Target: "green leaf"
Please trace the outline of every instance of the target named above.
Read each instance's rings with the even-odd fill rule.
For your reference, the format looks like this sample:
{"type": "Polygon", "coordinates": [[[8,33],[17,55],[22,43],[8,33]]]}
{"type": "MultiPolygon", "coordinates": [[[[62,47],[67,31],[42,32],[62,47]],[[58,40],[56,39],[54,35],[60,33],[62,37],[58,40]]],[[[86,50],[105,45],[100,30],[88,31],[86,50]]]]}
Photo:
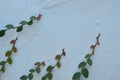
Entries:
{"type": "Polygon", "coordinates": [[[1,69],[2,73],[6,72],[5,71],[5,69],[4,65],[1,69]]]}
{"type": "Polygon", "coordinates": [[[39,62],[37,62],[33,65],[38,66],[40,66],[41,63],[39,62]]]}
{"type": "Polygon", "coordinates": [[[88,78],[89,74],[89,72],[87,68],[82,68],[81,71],[82,75],[86,78],[88,78]]]}
{"type": "Polygon", "coordinates": [[[81,73],[79,72],[77,72],[73,75],[72,80],[79,80],[79,79],[81,75],[81,73]]]}
{"type": "Polygon", "coordinates": [[[40,64],[43,66],[45,66],[46,65],[44,61],[40,64]]]}
{"type": "Polygon", "coordinates": [[[23,26],[19,26],[16,31],[17,32],[21,32],[23,30],[23,26]]]}
{"type": "Polygon", "coordinates": [[[36,16],[32,16],[31,15],[30,20],[36,20],[38,18],[36,16]]]}
{"type": "Polygon", "coordinates": [[[36,69],[30,69],[29,72],[33,73],[35,70],[36,69]]]}
{"type": "Polygon", "coordinates": [[[92,65],[92,61],[89,57],[87,60],[87,62],[91,67],[92,65]]]}
{"type": "Polygon", "coordinates": [[[5,61],[1,61],[0,64],[0,65],[4,65],[6,62],[5,61]]]}
{"type": "Polygon", "coordinates": [[[59,68],[61,67],[61,63],[59,61],[56,66],[59,68]]]}
{"type": "Polygon", "coordinates": [[[14,46],[13,45],[12,50],[15,54],[17,52],[17,48],[14,46]]]}
{"type": "Polygon", "coordinates": [[[31,25],[33,24],[33,21],[31,20],[26,24],[31,25]]]}
{"type": "Polygon", "coordinates": [[[13,61],[12,60],[10,57],[8,57],[7,62],[10,64],[12,64],[13,61]]]}
{"type": "Polygon", "coordinates": [[[28,22],[24,20],[19,23],[22,25],[26,25],[27,23],[28,22]]]}
{"type": "Polygon", "coordinates": [[[7,30],[0,30],[0,37],[3,37],[5,35],[5,31],[7,30]]]}
{"type": "Polygon", "coordinates": [[[52,80],[53,76],[52,73],[49,73],[45,76],[47,76],[48,80],[52,80]]]}
{"type": "Polygon", "coordinates": [[[56,55],[55,59],[58,60],[61,58],[61,55],[56,55]]]}
{"type": "Polygon", "coordinates": [[[78,68],[81,68],[86,66],[86,62],[82,61],[84,62],[81,62],[78,66],[78,68]]]}
{"type": "Polygon", "coordinates": [[[43,75],[42,80],[46,80],[47,78],[48,77],[44,76],[43,75]]]}
{"type": "Polygon", "coordinates": [[[33,74],[31,72],[28,76],[29,80],[32,80],[33,78],[33,74]]]}
{"type": "Polygon", "coordinates": [[[91,56],[91,54],[86,54],[85,58],[90,58],[91,56]]]}
{"type": "Polygon", "coordinates": [[[52,72],[53,67],[51,65],[47,67],[46,71],[48,72],[52,72]]]}
{"type": "Polygon", "coordinates": [[[9,28],[13,28],[15,27],[11,24],[9,24],[5,26],[6,28],[11,29],[9,28]]]}
{"type": "Polygon", "coordinates": [[[6,57],[8,57],[13,53],[11,51],[7,51],[5,54],[6,57]]]}
{"type": "Polygon", "coordinates": [[[41,71],[39,67],[37,67],[36,70],[37,73],[41,73],[39,72],[41,71]]]}
{"type": "Polygon", "coordinates": [[[22,80],[27,80],[27,76],[25,75],[24,75],[19,78],[22,80]]]}

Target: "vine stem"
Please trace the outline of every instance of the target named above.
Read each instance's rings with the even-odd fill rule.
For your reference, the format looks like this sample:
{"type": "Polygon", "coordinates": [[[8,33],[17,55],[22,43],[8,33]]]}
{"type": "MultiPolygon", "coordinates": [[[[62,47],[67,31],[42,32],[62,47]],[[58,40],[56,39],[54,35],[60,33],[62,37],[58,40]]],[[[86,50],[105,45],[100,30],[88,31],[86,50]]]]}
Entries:
{"type": "Polygon", "coordinates": [[[100,32],[96,38],[96,43],[95,44],[90,46],[90,47],[92,50],[91,55],[94,55],[95,53],[95,49],[97,45],[100,45],[99,39],[100,37],[100,32]]]}

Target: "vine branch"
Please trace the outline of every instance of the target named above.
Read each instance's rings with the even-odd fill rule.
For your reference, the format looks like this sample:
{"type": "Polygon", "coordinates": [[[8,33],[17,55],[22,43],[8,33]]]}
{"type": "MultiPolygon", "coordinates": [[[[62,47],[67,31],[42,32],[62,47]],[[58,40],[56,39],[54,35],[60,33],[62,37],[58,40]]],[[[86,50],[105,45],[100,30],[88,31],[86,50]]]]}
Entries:
{"type": "Polygon", "coordinates": [[[96,38],[96,43],[95,44],[90,46],[90,47],[92,50],[91,55],[94,55],[96,46],[99,45],[100,45],[99,38],[100,38],[100,34],[98,34],[98,36],[96,38]]]}

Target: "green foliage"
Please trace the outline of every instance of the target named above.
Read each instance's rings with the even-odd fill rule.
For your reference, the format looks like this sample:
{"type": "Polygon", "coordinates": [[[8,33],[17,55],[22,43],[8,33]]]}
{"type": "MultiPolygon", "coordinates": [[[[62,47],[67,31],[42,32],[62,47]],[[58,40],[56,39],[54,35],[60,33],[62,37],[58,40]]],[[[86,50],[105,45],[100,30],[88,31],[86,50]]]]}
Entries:
{"type": "Polygon", "coordinates": [[[36,69],[37,74],[38,72],[39,74],[41,70],[38,66],[36,69]]]}
{"type": "Polygon", "coordinates": [[[0,37],[3,37],[5,35],[5,31],[7,30],[0,30],[0,37]]]}
{"type": "Polygon", "coordinates": [[[52,71],[54,67],[50,65],[50,66],[47,67],[46,71],[48,72],[52,72],[52,71]]]}
{"type": "Polygon", "coordinates": [[[10,64],[12,64],[13,61],[11,57],[8,57],[7,62],[10,64]]]}
{"type": "Polygon", "coordinates": [[[92,61],[89,57],[87,60],[87,62],[91,67],[92,65],[92,61]]]}
{"type": "Polygon", "coordinates": [[[53,76],[52,73],[47,73],[46,76],[48,79],[48,80],[52,80],[53,76]]]}
{"type": "Polygon", "coordinates": [[[26,24],[31,25],[33,24],[33,20],[31,20],[26,24]]]}
{"type": "Polygon", "coordinates": [[[58,60],[61,58],[61,55],[56,55],[55,59],[58,60]]]}
{"type": "Polygon", "coordinates": [[[11,51],[7,51],[5,54],[6,58],[7,57],[11,56],[12,52],[11,51]]]}
{"type": "Polygon", "coordinates": [[[9,24],[5,26],[7,29],[10,29],[15,27],[11,24],[9,24]]]}
{"type": "MultiPolygon", "coordinates": [[[[11,24],[9,24],[5,26],[7,29],[1,30],[0,31],[0,37],[3,37],[4,36],[6,31],[10,29],[16,29],[16,32],[21,32],[23,30],[23,26],[26,25],[32,25],[34,20],[40,21],[36,18],[39,18],[35,16],[31,16],[29,21],[26,21],[24,20],[19,23],[20,25],[17,27],[15,27],[11,24]]],[[[39,19],[41,17],[40,15],[39,19]]]]}
{"type": "Polygon", "coordinates": [[[35,72],[35,69],[30,69],[29,72],[31,73],[35,72]]]}
{"type": "Polygon", "coordinates": [[[86,62],[82,61],[84,62],[81,62],[78,66],[78,68],[81,68],[86,66],[86,62]]]}
{"type": "Polygon", "coordinates": [[[86,54],[85,57],[86,61],[81,62],[78,66],[78,69],[79,67],[81,71],[79,72],[74,73],[72,79],[73,80],[80,80],[80,75],[82,74],[83,77],[88,78],[89,76],[89,72],[87,68],[86,67],[87,63],[89,66],[92,66],[92,63],[91,56],[94,55],[95,52],[94,51],[97,45],[100,45],[99,39],[100,35],[99,33],[98,36],[96,38],[96,42],[93,46],[92,44],[91,47],[90,47],[92,51],[91,50],[91,54],[86,54]]]}
{"type": "Polygon", "coordinates": [[[79,72],[77,72],[73,75],[72,80],[79,80],[79,79],[81,75],[81,73],[79,72]]]}
{"type": "Polygon", "coordinates": [[[32,16],[31,15],[30,20],[36,20],[38,18],[36,16],[32,16]]]}
{"type": "Polygon", "coordinates": [[[81,71],[82,75],[86,78],[88,78],[89,74],[89,72],[87,68],[82,68],[81,71]]]}
{"type": "Polygon", "coordinates": [[[15,31],[20,32],[23,30],[23,26],[21,26],[17,27],[17,30],[15,31]]]}
{"type": "Polygon", "coordinates": [[[11,50],[6,51],[5,54],[5,56],[8,58],[5,60],[0,62],[0,68],[1,66],[0,71],[0,72],[4,73],[5,71],[5,67],[6,63],[10,64],[10,66],[13,62],[12,58],[11,57],[12,54],[16,52],[17,52],[17,48],[15,46],[17,39],[17,37],[15,40],[11,40],[10,42],[12,45],[12,46],[11,50]]]}
{"type": "Polygon", "coordinates": [[[24,75],[19,78],[22,80],[27,80],[27,76],[25,75],[24,75]]]}
{"type": "Polygon", "coordinates": [[[56,65],[59,69],[61,67],[61,63],[59,62],[58,61],[56,65]]]}
{"type": "Polygon", "coordinates": [[[86,54],[85,58],[90,58],[91,56],[91,54],[86,54]]]}
{"type": "Polygon", "coordinates": [[[23,26],[27,24],[27,21],[24,20],[19,23],[23,26]]]}
{"type": "Polygon", "coordinates": [[[33,74],[31,73],[30,72],[28,76],[29,80],[32,80],[33,78],[33,74]]]}
{"type": "Polygon", "coordinates": [[[32,80],[34,76],[33,74],[35,71],[38,75],[41,71],[40,67],[43,66],[45,66],[45,62],[43,61],[42,63],[38,62],[34,62],[36,63],[33,65],[37,66],[35,68],[31,68],[29,71],[29,74],[27,75],[23,75],[19,78],[22,80],[28,80],[26,79],[32,80]]]}

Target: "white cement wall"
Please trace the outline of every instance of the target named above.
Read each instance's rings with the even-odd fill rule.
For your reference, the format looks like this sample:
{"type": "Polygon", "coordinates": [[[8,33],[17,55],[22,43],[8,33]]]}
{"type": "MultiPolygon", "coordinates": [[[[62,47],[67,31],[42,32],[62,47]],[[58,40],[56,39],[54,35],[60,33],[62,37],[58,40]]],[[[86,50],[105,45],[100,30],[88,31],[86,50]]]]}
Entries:
{"type": "MultiPolygon", "coordinates": [[[[9,30],[4,37],[0,38],[0,61],[6,59],[4,56],[6,50],[8,50],[12,47],[9,43],[9,41],[16,38],[17,37],[19,38],[16,45],[18,49],[18,52],[12,56],[13,60],[13,64],[11,66],[9,65],[6,66],[6,72],[3,74],[1,74],[0,80],[21,80],[18,78],[24,74],[28,75],[28,71],[30,68],[34,68],[34,62],[39,61],[45,61],[47,65],[52,64],[50,65],[55,64],[55,60],[54,59],[55,55],[60,54],[62,49],[65,48],[67,55],[66,57],[62,58],[62,65],[61,69],[57,69],[57,68],[53,71],[54,76],[53,80],[72,80],[72,77],[74,73],[78,70],[77,67],[80,62],[84,60],[84,58],[85,54],[90,53],[90,48],[89,50],[90,45],[95,43],[95,38],[99,32],[100,34],[101,32],[101,39],[100,37],[101,46],[97,47],[95,56],[93,58],[93,66],[89,68],[89,70],[90,74],[88,79],[85,80],[120,80],[119,75],[120,77],[120,69],[119,71],[120,65],[120,29],[120,0],[13,0],[15,1],[9,0],[0,0],[0,29],[5,29],[5,27],[4,26],[8,24],[19,25],[19,22],[23,20],[28,20],[30,16],[39,14],[40,13],[43,15],[40,22],[36,22],[31,26],[25,26],[24,30],[20,33],[16,33],[15,30],[9,30]]],[[[41,76],[45,74],[43,71],[40,75],[36,74],[35,75],[33,80],[41,80],[41,76]]]]}

